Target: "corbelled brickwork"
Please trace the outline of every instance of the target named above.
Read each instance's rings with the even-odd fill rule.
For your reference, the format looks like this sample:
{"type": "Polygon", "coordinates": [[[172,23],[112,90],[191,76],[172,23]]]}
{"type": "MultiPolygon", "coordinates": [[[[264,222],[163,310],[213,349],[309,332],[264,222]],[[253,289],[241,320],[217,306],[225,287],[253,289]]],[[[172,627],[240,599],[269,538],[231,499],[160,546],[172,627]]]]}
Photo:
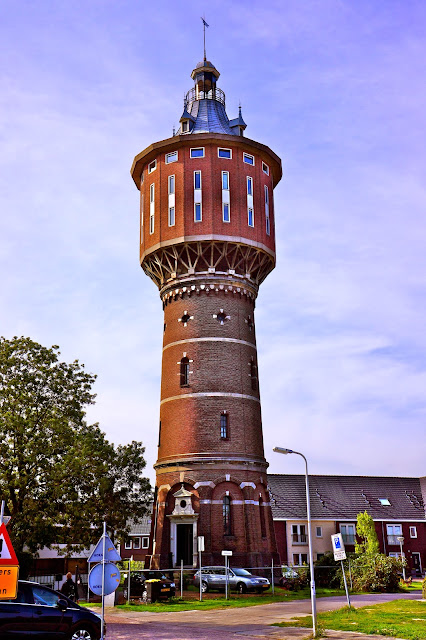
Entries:
{"type": "Polygon", "coordinates": [[[211,89],[219,74],[208,61],[193,71],[196,85],[190,102],[186,102],[178,135],[152,145],[136,157],[132,169],[132,176],[141,193],[141,225],[140,250],[141,266],[159,288],[164,310],[164,329],[158,458],[155,466],[157,475],[153,530],[152,566],[197,565],[197,536],[205,536],[204,564],[223,564],[222,549],[233,550],[233,564],[241,566],[258,566],[278,560],[267,483],[267,463],[264,457],[254,313],[258,287],[275,265],[273,189],[281,177],[281,161],[269,148],[242,136],[245,125],[241,115],[234,121],[226,121],[223,92],[211,89]],[[213,123],[218,113],[222,133],[204,124],[197,114],[206,112],[213,123]]]}

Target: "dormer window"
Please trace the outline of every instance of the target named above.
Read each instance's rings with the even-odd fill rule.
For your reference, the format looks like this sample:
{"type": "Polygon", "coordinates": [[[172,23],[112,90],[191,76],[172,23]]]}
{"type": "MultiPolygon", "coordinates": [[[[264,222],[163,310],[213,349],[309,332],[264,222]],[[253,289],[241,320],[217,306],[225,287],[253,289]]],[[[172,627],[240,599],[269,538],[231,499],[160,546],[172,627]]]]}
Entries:
{"type": "Polygon", "coordinates": [[[189,130],[189,122],[188,120],[184,120],[181,127],[182,133],[187,133],[189,130]]]}

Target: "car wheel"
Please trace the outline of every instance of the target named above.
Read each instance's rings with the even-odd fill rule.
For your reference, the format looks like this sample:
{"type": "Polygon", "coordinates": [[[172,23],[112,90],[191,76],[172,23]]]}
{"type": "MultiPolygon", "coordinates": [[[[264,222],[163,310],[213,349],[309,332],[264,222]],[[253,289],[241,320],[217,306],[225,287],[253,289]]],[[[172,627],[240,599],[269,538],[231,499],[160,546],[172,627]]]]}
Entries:
{"type": "Polygon", "coordinates": [[[237,585],[237,589],[238,593],[243,594],[247,591],[246,585],[243,583],[239,582],[237,585]]]}
{"type": "Polygon", "coordinates": [[[203,581],[202,582],[201,587],[202,593],[207,593],[209,589],[207,582],[203,581]]]}
{"type": "Polygon", "coordinates": [[[70,637],[70,640],[95,640],[95,635],[90,631],[85,628],[81,627],[72,632],[72,633],[70,637]]]}

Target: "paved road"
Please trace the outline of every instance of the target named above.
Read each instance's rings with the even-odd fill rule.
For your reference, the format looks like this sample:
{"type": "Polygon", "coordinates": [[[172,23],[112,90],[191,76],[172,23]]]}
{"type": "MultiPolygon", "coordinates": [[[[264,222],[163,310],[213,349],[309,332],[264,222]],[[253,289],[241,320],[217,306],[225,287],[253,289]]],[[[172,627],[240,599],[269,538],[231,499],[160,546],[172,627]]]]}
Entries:
{"type": "MultiPolygon", "coordinates": [[[[278,628],[269,626],[275,622],[289,620],[293,617],[310,613],[310,600],[299,600],[289,602],[275,603],[244,608],[234,608],[226,610],[215,610],[205,611],[199,610],[165,613],[139,612],[125,612],[115,609],[107,610],[106,619],[108,626],[107,640],[140,640],[148,638],[154,638],[162,640],[232,640],[261,638],[301,640],[309,635],[306,630],[294,628],[278,628]]],[[[421,593],[411,593],[409,594],[385,594],[352,596],[351,601],[354,607],[366,606],[396,599],[421,599],[421,593]]],[[[317,611],[333,610],[346,605],[346,597],[318,598],[317,603],[317,611]]],[[[334,640],[343,640],[354,636],[348,632],[331,632],[327,635],[334,640]]],[[[356,640],[363,640],[363,636],[356,634],[356,640]]]]}

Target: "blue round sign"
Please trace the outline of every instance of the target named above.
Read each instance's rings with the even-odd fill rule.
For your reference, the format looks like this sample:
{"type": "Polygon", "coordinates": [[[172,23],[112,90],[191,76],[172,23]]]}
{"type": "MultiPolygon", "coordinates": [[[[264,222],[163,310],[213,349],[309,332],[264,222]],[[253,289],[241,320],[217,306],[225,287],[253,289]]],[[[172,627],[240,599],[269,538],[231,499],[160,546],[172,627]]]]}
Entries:
{"type": "Polygon", "coordinates": [[[108,595],[114,592],[120,584],[120,576],[121,578],[120,570],[113,562],[108,562],[103,565],[101,563],[96,565],[90,572],[89,577],[89,586],[92,592],[97,595],[102,595],[102,565],[104,568],[104,595],[108,595]]]}

